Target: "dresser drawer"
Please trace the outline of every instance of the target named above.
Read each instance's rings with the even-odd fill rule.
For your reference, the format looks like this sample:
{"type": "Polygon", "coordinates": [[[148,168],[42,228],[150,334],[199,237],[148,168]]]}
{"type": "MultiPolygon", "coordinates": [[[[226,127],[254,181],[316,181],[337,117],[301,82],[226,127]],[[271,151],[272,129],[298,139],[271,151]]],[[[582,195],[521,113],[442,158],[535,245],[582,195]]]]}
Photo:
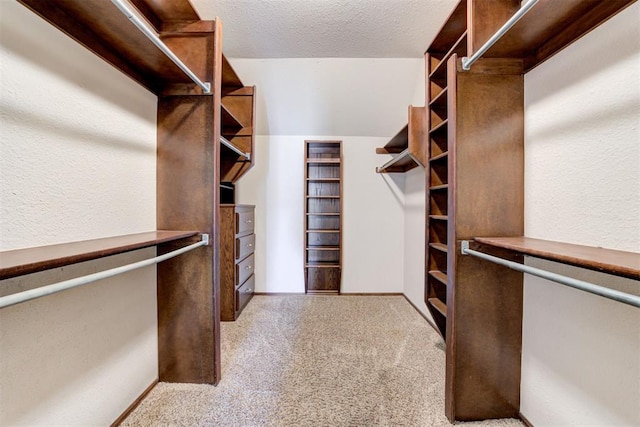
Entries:
{"type": "Polygon", "coordinates": [[[254,271],[254,256],[253,254],[236,264],[236,285],[241,284],[246,281],[248,277],[252,275],[254,271]]]}
{"type": "Polygon", "coordinates": [[[240,237],[235,239],[236,245],[235,254],[236,260],[241,259],[250,254],[254,252],[255,244],[255,234],[251,234],[246,236],[240,237]]]}
{"type": "Polygon", "coordinates": [[[254,292],[254,276],[252,275],[245,283],[236,290],[236,312],[242,309],[252,297],[254,292]]]}
{"type": "Polygon", "coordinates": [[[254,232],[254,214],[253,210],[247,211],[236,212],[236,234],[240,234],[248,232],[254,232]]]}

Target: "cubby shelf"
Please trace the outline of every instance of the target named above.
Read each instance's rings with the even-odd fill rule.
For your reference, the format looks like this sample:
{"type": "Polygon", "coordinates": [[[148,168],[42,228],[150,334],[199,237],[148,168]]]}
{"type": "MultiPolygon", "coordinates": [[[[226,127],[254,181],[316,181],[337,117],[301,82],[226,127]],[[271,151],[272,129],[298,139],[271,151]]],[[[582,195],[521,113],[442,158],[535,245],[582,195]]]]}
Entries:
{"type": "Polygon", "coordinates": [[[447,253],[447,246],[446,244],[438,243],[429,243],[429,246],[432,248],[444,253],[447,253]]]}
{"type": "Polygon", "coordinates": [[[427,299],[427,303],[433,307],[439,313],[443,316],[446,317],[447,313],[446,312],[447,308],[445,304],[438,298],[434,297],[427,299]]]}
{"type": "Polygon", "coordinates": [[[431,270],[430,272],[429,270],[429,275],[437,280],[444,285],[447,285],[447,274],[437,270],[431,270]]]}

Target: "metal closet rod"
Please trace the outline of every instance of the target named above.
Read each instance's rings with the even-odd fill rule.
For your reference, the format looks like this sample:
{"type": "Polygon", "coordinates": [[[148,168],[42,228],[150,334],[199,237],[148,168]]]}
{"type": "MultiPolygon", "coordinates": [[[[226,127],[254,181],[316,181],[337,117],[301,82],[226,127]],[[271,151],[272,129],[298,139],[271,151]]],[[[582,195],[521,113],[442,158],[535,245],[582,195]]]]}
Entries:
{"type": "Polygon", "coordinates": [[[400,160],[401,160],[407,156],[409,156],[413,159],[415,160],[415,158],[409,153],[409,149],[407,148],[400,153],[396,156],[391,159],[381,166],[376,168],[376,172],[379,173],[390,166],[391,166],[400,160]]]}
{"type": "Polygon", "coordinates": [[[537,0],[530,0],[522,6],[498,31],[477,51],[470,57],[462,57],[462,69],[466,71],[470,70],[472,64],[475,62],[488,50],[509,30],[539,1],[537,0]]]}
{"type": "Polygon", "coordinates": [[[209,234],[202,234],[202,241],[193,244],[157,257],[129,264],[100,272],[56,283],[33,289],[9,295],[0,298],[0,309],[45,296],[88,284],[103,279],[111,277],[161,262],[197,248],[201,246],[205,246],[209,244],[209,234]]]}
{"type": "Polygon", "coordinates": [[[125,0],[110,0],[136,27],[151,41],[195,83],[202,88],[205,94],[211,94],[211,86],[210,82],[202,82],[164,43],[153,30],[149,28],[147,24],[134,13],[125,0]]]}
{"type": "Polygon", "coordinates": [[[238,149],[238,148],[225,138],[221,136],[220,138],[220,142],[227,147],[239,155],[246,158],[248,160],[250,160],[250,153],[245,153],[238,149]]]}
{"type": "Polygon", "coordinates": [[[610,299],[619,302],[640,308],[640,296],[634,295],[608,288],[588,282],[533,267],[521,264],[474,250],[469,248],[469,241],[462,241],[461,248],[462,255],[471,255],[515,270],[556,282],[560,284],[610,299]]]}

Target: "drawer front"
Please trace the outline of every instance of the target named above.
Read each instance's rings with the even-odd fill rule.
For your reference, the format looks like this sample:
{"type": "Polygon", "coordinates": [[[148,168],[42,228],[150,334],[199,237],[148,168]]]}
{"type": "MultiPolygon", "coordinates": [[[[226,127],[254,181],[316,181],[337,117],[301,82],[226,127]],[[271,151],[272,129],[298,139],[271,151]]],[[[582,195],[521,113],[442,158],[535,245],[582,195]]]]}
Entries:
{"type": "Polygon", "coordinates": [[[243,283],[253,274],[254,270],[254,255],[252,254],[246,258],[242,261],[236,264],[236,286],[243,283]]]}
{"type": "Polygon", "coordinates": [[[236,308],[235,306],[236,311],[242,310],[244,307],[252,297],[254,292],[254,276],[252,275],[243,285],[236,290],[236,308]]]}
{"type": "Polygon", "coordinates": [[[254,211],[246,211],[242,212],[236,212],[236,234],[240,234],[249,232],[253,233],[254,229],[254,211]]]}
{"type": "Polygon", "coordinates": [[[252,253],[254,253],[255,245],[255,234],[251,234],[246,236],[235,239],[236,244],[236,248],[235,255],[237,261],[252,253]]]}

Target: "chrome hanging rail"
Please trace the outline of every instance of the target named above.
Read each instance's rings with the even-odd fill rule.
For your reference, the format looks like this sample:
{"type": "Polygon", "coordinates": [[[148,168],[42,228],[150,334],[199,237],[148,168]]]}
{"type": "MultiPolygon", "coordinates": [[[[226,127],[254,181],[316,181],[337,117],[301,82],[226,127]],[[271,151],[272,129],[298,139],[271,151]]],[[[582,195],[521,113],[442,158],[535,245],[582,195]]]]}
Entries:
{"type": "Polygon", "coordinates": [[[462,57],[462,69],[466,71],[470,70],[472,64],[475,62],[488,50],[512,27],[536,4],[538,0],[530,0],[522,6],[519,10],[477,51],[470,57],[462,57]]]}
{"type": "Polygon", "coordinates": [[[468,241],[462,241],[461,248],[462,255],[471,255],[512,269],[556,282],[563,285],[567,286],[600,296],[619,302],[640,308],[640,296],[626,293],[562,275],[544,270],[514,262],[478,251],[470,249],[468,241]]]}
{"type": "Polygon", "coordinates": [[[177,57],[164,43],[153,30],[149,28],[147,24],[134,13],[125,0],[110,0],[130,21],[174,63],[195,83],[202,88],[205,94],[211,94],[211,86],[210,82],[203,82],[177,57]]]}
{"type": "Polygon", "coordinates": [[[250,160],[250,153],[245,153],[240,150],[234,145],[224,137],[220,137],[220,142],[227,147],[239,155],[246,158],[248,160],[250,160]]]}
{"type": "Polygon", "coordinates": [[[202,234],[202,241],[193,244],[157,257],[129,264],[119,267],[84,276],[60,282],[37,288],[1,297],[0,298],[0,308],[4,308],[24,302],[70,289],[91,283],[99,280],[111,277],[161,262],[197,248],[201,246],[205,246],[209,244],[209,234],[202,234]]]}

